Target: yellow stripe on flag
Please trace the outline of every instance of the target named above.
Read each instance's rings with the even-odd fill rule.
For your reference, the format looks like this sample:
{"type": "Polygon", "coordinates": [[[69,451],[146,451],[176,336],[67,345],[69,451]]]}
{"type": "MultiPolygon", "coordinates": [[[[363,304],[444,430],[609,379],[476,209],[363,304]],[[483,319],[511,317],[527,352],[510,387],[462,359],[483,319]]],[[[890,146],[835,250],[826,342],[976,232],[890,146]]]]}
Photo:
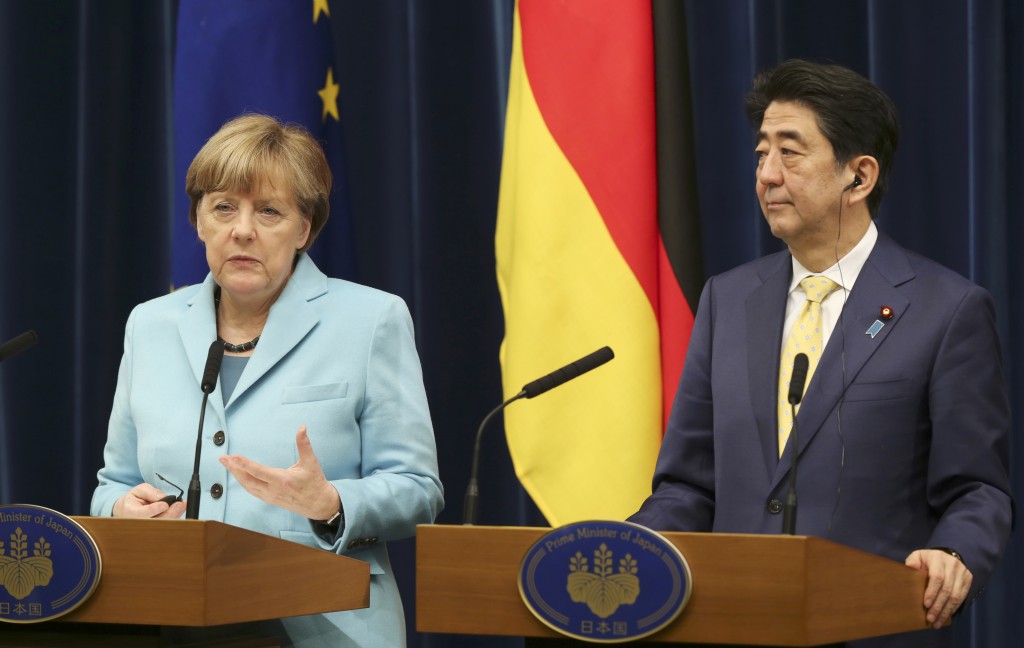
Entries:
{"type": "Polygon", "coordinates": [[[547,128],[530,87],[523,61],[519,17],[517,8],[496,237],[497,275],[506,321],[505,339],[500,350],[505,398],[512,397],[525,383],[608,344],[617,356],[610,363],[533,400],[518,402],[505,411],[506,433],[517,475],[550,524],[558,525],[585,519],[622,519],[636,511],[650,491],[650,481],[661,439],[662,415],[659,335],[656,317],[647,296],[612,239],[590,195],[547,128]]]}

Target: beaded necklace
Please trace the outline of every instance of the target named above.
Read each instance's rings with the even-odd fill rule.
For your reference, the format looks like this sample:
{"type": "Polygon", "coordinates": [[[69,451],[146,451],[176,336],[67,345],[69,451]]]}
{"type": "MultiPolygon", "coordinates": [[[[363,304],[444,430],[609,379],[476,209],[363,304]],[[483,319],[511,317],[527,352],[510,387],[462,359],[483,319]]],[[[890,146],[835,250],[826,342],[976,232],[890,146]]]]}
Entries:
{"type": "MultiPolygon", "coordinates": [[[[247,342],[238,345],[230,343],[221,338],[218,333],[217,339],[224,347],[227,352],[236,353],[246,352],[255,348],[260,338],[259,335],[247,342]]],[[[221,290],[219,286],[214,290],[215,315],[219,310],[221,290]]]]}

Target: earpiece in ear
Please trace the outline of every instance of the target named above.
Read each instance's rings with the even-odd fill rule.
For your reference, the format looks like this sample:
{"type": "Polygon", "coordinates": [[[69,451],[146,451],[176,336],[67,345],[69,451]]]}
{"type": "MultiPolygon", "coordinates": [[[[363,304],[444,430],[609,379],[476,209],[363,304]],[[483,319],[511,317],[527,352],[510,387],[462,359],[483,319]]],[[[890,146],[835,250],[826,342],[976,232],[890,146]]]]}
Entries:
{"type": "Polygon", "coordinates": [[[859,186],[863,183],[862,182],[859,176],[855,176],[854,180],[848,185],[844,188],[844,192],[859,186]]]}

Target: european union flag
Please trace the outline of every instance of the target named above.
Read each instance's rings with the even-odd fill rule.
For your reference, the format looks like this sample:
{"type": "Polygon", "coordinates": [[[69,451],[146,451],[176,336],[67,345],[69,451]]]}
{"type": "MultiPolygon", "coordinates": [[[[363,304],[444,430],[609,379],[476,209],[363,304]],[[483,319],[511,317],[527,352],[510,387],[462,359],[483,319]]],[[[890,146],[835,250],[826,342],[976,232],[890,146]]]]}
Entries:
{"type": "Polygon", "coordinates": [[[320,0],[181,0],[178,17],[174,87],[175,202],[172,242],[172,280],[174,287],[201,282],[208,271],[204,250],[188,220],[188,198],[184,191],[186,170],[198,150],[226,121],[247,111],[272,115],[282,121],[302,124],[323,144],[334,178],[330,218],[310,252],[327,275],[353,279],[355,263],[342,133],[338,104],[339,95],[328,1],[320,0]]]}

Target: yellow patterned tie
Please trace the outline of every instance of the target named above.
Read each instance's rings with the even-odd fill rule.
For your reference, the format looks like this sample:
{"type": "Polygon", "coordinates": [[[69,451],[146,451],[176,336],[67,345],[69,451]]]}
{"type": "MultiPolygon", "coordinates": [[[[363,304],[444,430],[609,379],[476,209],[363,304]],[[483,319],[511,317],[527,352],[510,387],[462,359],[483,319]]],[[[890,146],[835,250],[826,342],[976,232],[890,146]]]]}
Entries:
{"type": "Polygon", "coordinates": [[[803,308],[793,325],[782,352],[780,366],[778,400],[778,451],[781,456],[789,437],[793,421],[792,409],[788,399],[790,380],[795,356],[800,353],[805,353],[809,360],[805,388],[809,384],[821,356],[824,344],[821,320],[821,302],[830,294],[838,288],[839,284],[824,276],[810,276],[801,280],[800,284],[804,291],[807,299],[803,308]]]}

